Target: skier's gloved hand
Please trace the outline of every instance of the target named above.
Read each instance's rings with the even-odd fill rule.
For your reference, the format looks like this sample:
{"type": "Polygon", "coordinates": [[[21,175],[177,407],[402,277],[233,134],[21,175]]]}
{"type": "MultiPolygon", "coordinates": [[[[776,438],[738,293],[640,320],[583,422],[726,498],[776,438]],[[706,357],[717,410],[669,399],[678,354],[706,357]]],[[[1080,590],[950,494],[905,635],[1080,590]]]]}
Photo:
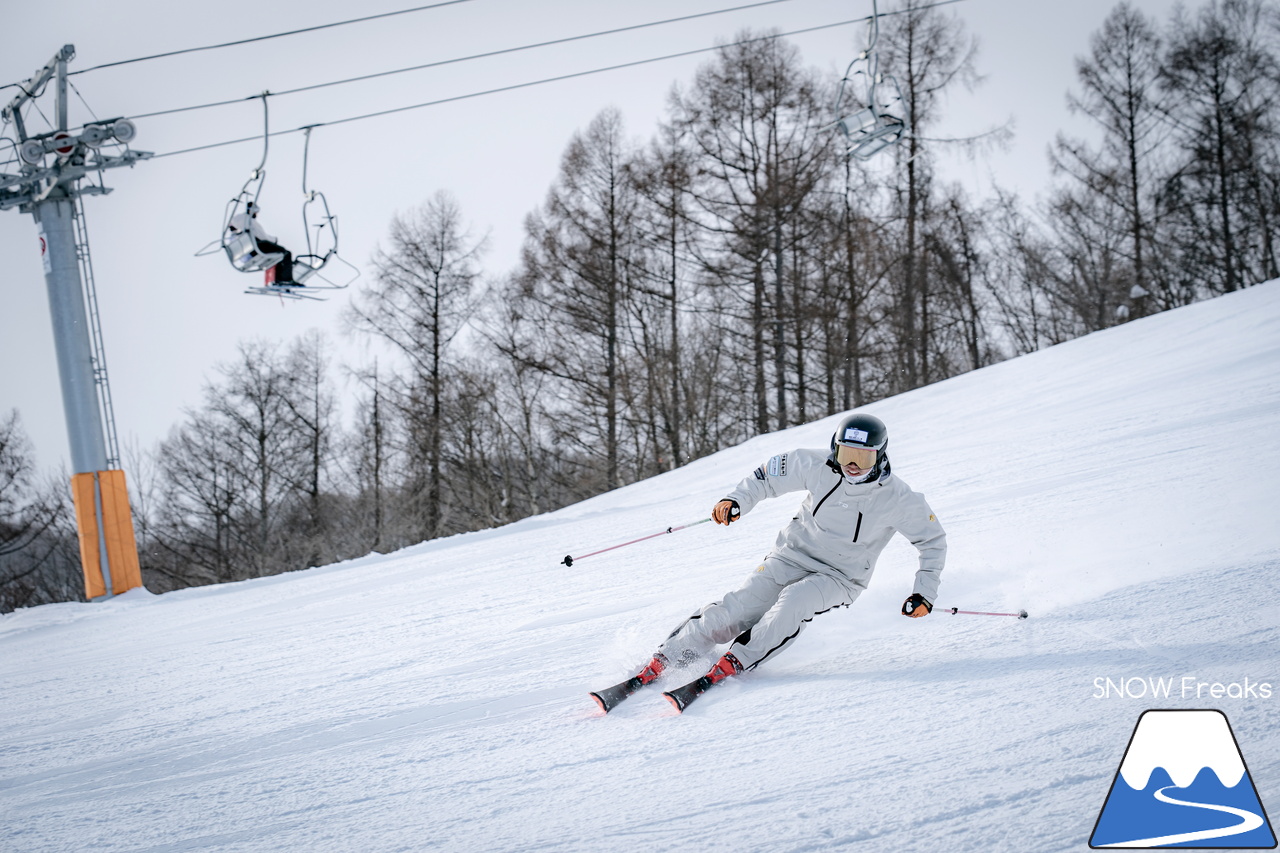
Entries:
{"type": "Polygon", "coordinates": [[[914,618],[919,618],[927,615],[932,611],[933,605],[918,593],[914,593],[905,600],[901,611],[904,616],[908,616],[914,618]]]}
{"type": "Polygon", "coordinates": [[[718,524],[727,525],[738,519],[741,515],[739,506],[736,501],[729,499],[725,499],[718,502],[713,509],[712,514],[712,519],[718,524]]]}

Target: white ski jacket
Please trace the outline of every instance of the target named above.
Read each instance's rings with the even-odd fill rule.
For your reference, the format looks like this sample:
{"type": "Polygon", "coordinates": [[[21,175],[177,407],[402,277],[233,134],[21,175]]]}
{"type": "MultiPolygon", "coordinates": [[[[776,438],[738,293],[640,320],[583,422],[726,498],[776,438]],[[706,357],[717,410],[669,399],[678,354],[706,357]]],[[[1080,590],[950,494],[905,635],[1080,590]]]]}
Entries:
{"type": "Polygon", "coordinates": [[[826,450],[800,449],[774,456],[725,497],[736,502],[744,515],[762,500],[801,490],[809,492],[796,516],[778,535],[772,555],[810,571],[834,576],[861,589],[867,588],[878,557],[895,532],[899,532],[919,550],[919,564],[913,589],[931,603],[935,602],[946,553],[946,538],[942,527],[924,497],[886,469],[875,482],[854,484],[829,463],[826,450]]]}
{"type": "Polygon", "coordinates": [[[246,213],[241,212],[231,217],[227,229],[233,233],[240,233],[247,232],[251,234],[255,241],[263,242],[278,243],[277,237],[267,233],[257,219],[246,213]]]}

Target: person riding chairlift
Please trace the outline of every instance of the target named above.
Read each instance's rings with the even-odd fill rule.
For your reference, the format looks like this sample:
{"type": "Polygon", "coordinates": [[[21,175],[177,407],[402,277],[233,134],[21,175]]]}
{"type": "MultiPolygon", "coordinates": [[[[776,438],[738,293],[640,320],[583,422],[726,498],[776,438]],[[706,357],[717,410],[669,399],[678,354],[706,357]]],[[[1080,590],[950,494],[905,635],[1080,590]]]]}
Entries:
{"type": "Polygon", "coordinates": [[[284,256],[277,264],[266,271],[266,285],[294,285],[292,268],[293,264],[291,252],[277,242],[277,238],[267,233],[256,218],[260,209],[256,202],[250,201],[246,206],[244,211],[233,216],[228,224],[228,229],[233,233],[248,232],[253,238],[262,253],[280,253],[284,256]]]}

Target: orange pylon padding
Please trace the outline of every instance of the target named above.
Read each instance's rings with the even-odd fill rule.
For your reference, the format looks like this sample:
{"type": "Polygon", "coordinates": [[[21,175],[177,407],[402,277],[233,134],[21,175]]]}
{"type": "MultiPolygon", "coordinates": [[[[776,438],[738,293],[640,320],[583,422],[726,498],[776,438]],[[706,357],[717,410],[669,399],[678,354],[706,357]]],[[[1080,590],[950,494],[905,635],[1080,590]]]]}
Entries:
{"type": "Polygon", "coordinates": [[[142,586],[140,566],[124,470],[108,470],[99,472],[99,489],[102,497],[104,530],[114,590],[116,594],[142,586]]]}
{"type": "Polygon", "coordinates": [[[71,481],[85,584],[86,596],[91,599],[108,594],[101,561],[104,545],[111,581],[111,593],[118,594],[142,585],[139,562],[124,472],[120,469],[74,474],[71,481]],[[101,535],[98,526],[99,508],[102,520],[101,535]]]}
{"type": "Polygon", "coordinates": [[[105,595],[107,591],[101,570],[101,553],[97,520],[96,475],[93,471],[73,475],[71,480],[86,597],[92,599],[105,595]]]}

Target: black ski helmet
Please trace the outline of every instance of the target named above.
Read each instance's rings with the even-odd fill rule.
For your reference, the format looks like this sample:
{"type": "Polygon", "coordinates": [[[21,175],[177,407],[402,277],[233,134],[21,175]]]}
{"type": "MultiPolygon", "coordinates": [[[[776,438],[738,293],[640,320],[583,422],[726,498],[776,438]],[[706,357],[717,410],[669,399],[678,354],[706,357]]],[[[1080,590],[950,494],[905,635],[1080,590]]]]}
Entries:
{"type": "Polygon", "coordinates": [[[888,431],[883,421],[872,415],[855,413],[845,417],[838,425],[831,439],[829,460],[834,467],[839,467],[836,457],[837,445],[875,449],[877,453],[876,470],[883,468],[888,440],[888,431]]]}

